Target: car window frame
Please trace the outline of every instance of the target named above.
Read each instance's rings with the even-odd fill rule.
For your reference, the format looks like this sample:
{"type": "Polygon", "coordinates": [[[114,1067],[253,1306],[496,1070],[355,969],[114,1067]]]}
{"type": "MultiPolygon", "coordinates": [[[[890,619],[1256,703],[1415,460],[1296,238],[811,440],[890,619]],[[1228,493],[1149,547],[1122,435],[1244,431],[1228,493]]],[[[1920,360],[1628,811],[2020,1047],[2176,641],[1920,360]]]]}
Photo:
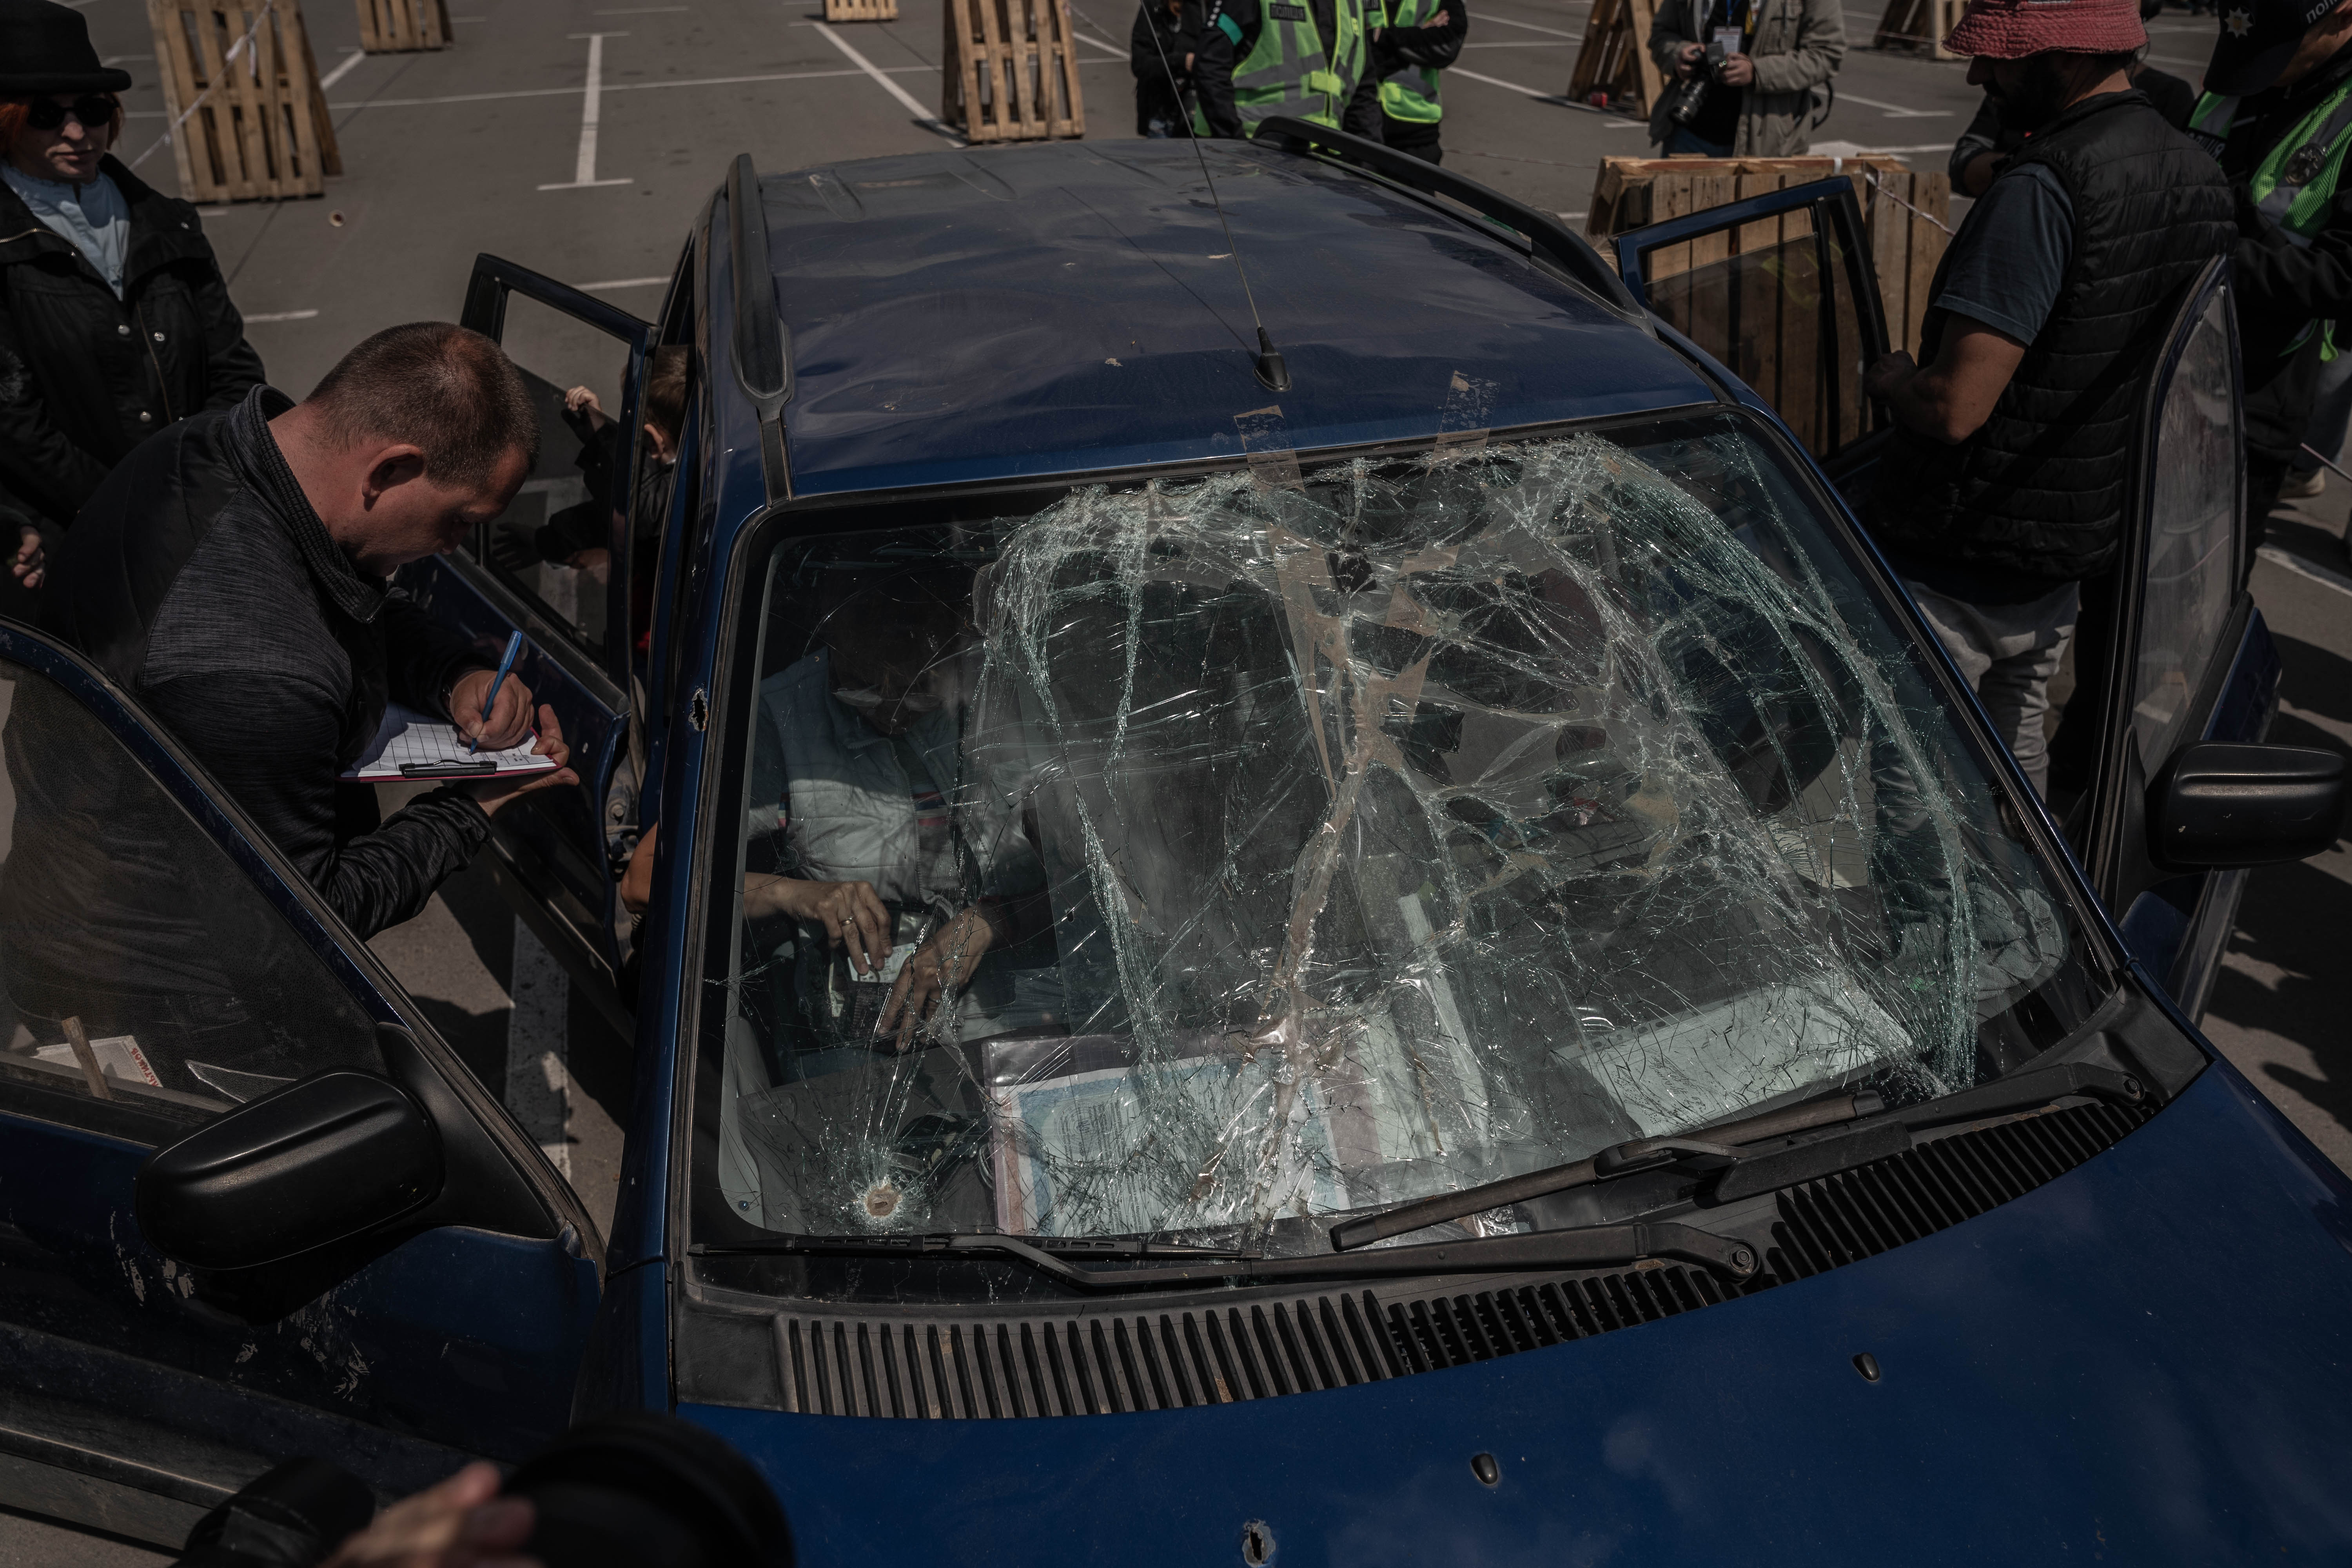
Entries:
{"type": "MultiPolygon", "coordinates": [[[[2168,759],[2140,757],[2130,706],[2137,685],[2151,543],[2148,524],[2163,409],[2185,351],[2216,291],[2235,287],[2228,256],[2210,261],[2181,298],[2134,421],[2123,545],[2114,571],[2118,586],[2105,715],[2092,790],[2092,831],[2085,861],[2095,893],[2123,919],[2133,898],[2165,879],[2154,873],[2146,838],[2146,791],[2168,759]]],[[[2251,529],[2245,505],[2244,460],[2242,442],[2239,456],[2238,511],[2232,546],[2232,601],[2203,668],[2195,672],[2175,749],[2203,737],[2237,658],[2253,606],[2245,576],[2251,529]]],[[[2234,310],[2221,313],[2233,350],[2232,398],[2243,426],[2243,368],[2234,310]]]]}
{"type": "MultiPolygon", "coordinates": [[[[574,1226],[602,1273],[603,1235],[578,1196],[538,1145],[478,1080],[365,942],[350,931],[321,897],[169,731],[80,654],[15,621],[0,618],[0,656],[51,679],[130,752],[134,761],[229,858],[380,1028],[404,1031],[447,1091],[523,1173],[559,1223],[574,1226]]],[[[163,1142],[192,1130],[174,1121],[163,1142]]],[[[152,1147],[141,1132],[131,1131],[126,1140],[152,1147]]]]}
{"type": "Polygon", "coordinates": [[[628,436],[621,445],[628,459],[614,492],[623,500],[619,537],[608,537],[604,646],[593,646],[563,616],[492,560],[488,543],[499,518],[478,524],[459,550],[463,558],[554,633],[568,650],[594,666],[608,682],[625,691],[631,674],[632,646],[628,637],[631,563],[626,539],[644,443],[638,435],[648,355],[657,334],[656,325],[551,277],[484,251],[474,259],[460,315],[461,324],[499,342],[502,349],[508,301],[515,293],[616,339],[628,352],[622,377],[622,405],[613,418],[628,436]]]}
{"type": "MultiPolygon", "coordinates": [[[[712,866],[722,852],[730,857],[740,815],[725,810],[745,770],[729,768],[728,739],[746,733],[758,685],[751,651],[760,627],[751,566],[793,539],[911,525],[902,512],[916,508],[938,523],[940,508],[992,518],[1041,508],[1078,487],[1195,479],[1246,469],[1250,458],[1239,456],[1176,464],[1109,468],[1055,476],[782,499],[758,509],[736,529],[723,570],[708,698],[691,843],[680,873],[688,879],[674,946],[680,954],[677,1015],[663,1032],[675,1044],[663,1255],[683,1269],[681,1285],[699,1289],[688,1262],[704,1246],[727,1244],[720,1236],[695,1234],[703,1193],[696,1125],[707,1114],[715,1119],[718,1076],[709,1066],[723,1058],[725,1010],[709,1007],[710,974],[723,973],[731,936],[730,907],[713,897],[712,866]]],[[[1492,430],[1489,444],[1516,444],[1694,417],[1733,416],[1774,453],[1891,622],[1907,636],[1921,673],[1945,698],[1963,743],[1971,746],[2005,822],[2023,832],[2049,887],[2062,894],[2084,944],[2081,962],[2104,996],[2128,983],[2129,958],[2108,916],[2061,834],[2000,742],[1980,704],[1885,561],[1809,452],[1769,407],[1730,401],[1492,430]]],[[[1445,438],[1436,434],[1412,439],[1297,451],[1299,467],[1318,468],[1360,458],[1407,458],[1437,449],[1445,438]]],[[[771,1234],[717,1208],[710,1215],[737,1239],[756,1243],[771,1234]]]]}

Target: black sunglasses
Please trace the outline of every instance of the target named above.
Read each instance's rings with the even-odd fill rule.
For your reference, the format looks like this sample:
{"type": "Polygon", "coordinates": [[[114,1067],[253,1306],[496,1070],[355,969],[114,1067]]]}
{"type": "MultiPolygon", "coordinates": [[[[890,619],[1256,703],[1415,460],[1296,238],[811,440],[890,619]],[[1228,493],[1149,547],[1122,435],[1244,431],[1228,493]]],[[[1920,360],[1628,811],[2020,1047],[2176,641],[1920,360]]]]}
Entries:
{"type": "Polygon", "coordinates": [[[69,114],[79,121],[86,130],[105,128],[110,125],[117,108],[116,100],[110,96],[94,94],[79,98],[67,104],[52,99],[35,100],[28,106],[27,121],[33,128],[46,132],[60,129],[69,114]]]}

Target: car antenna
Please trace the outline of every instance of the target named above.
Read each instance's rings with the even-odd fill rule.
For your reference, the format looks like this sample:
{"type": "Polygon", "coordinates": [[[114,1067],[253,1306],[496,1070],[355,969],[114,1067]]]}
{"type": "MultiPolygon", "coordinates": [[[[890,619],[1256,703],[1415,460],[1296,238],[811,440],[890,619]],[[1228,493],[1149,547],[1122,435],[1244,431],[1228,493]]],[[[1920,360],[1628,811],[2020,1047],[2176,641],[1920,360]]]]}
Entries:
{"type": "MultiPolygon", "coordinates": [[[[1276,349],[1259,314],[1238,248],[1196,134],[1187,136],[1194,144],[1196,158],[1228,244],[1228,258],[1233,261],[1253,319],[1259,348],[1253,363],[1255,375],[1270,389],[1278,393],[1289,391],[1291,383],[1282,354],[1276,349]]],[[[1155,0],[1138,0],[1145,12],[1144,19],[1179,110],[1185,103],[1155,21],[1150,16],[1149,9],[1155,0]]]]}

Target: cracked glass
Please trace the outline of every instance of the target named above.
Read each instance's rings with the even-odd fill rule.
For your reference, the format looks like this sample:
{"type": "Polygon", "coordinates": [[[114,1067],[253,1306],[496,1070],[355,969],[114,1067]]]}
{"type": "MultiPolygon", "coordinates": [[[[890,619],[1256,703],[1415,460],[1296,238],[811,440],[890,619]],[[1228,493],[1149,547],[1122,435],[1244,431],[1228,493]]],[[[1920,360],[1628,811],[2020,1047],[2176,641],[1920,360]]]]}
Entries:
{"type": "MultiPolygon", "coordinates": [[[[1758,428],[1728,414],[1510,442],[1458,437],[1420,457],[1268,462],[1199,479],[1081,486],[1024,513],[786,539],[755,567],[756,688],[727,753],[736,801],[712,856],[723,918],[704,1007],[718,1012],[715,1152],[698,1165],[710,1205],[767,1231],[831,1236],[991,1231],[1042,1238],[1147,1237],[1319,1253],[1334,1218],[1448,1192],[1866,1081],[1900,1103],[1970,1087],[2055,1042],[2095,1000],[2072,915],[1915,650],[1758,428]]],[[[1540,1215],[1502,1209],[1454,1226],[1479,1235],[1532,1227],[1540,1215]]]]}

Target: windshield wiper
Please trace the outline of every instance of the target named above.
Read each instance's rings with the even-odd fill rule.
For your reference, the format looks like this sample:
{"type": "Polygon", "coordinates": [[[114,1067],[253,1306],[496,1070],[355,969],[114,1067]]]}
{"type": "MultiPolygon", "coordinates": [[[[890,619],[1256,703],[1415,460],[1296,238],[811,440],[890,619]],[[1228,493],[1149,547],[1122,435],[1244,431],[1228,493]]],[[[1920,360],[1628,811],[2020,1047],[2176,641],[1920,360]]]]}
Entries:
{"type": "Polygon", "coordinates": [[[1717,1204],[1767,1192],[1885,1158],[1911,1147],[1913,1131],[2038,1108],[2076,1095],[2132,1106],[2143,1102],[2147,1091],[2139,1079],[2106,1067],[2072,1062],[2034,1070],[1889,1113],[1876,1092],[1865,1089],[1700,1130],[1698,1133],[1633,1141],[1604,1149],[1587,1160],[1449,1194],[1336,1226],[1330,1233],[1335,1250],[1347,1251],[1432,1225],[1632,1173],[1674,1165],[1692,1172],[1724,1171],[1709,1196],[1717,1204]],[[1739,1147],[1852,1121],[1832,1136],[1755,1153],[1739,1147]]]}
{"type": "Polygon", "coordinates": [[[1072,1288],[1091,1291],[1155,1289],[1191,1285],[1257,1284],[1302,1279],[1350,1279],[1622,1266],[1651,1258],[1680,1260],[1708,1268],[1737,1282],[1754,1276],[1759,1264],[1752,1247],[1681,1224],[1607,1226],[1383,1249],[1375,1252],[1268,1258],[1257,1254],[1151,1243],[1117,1251],[1097,1247],[1072,1247],[1087,1255],[1148,1258],[1189,1257],[1198,1261],[1135,1268],[1084,1268],[1029,1241],[1003,1236],[959,1234],[899,1237],[797,1237],[737,1246],[692,1246],[694,1256],[821,1255],[882,1256],[992,1255],[1020,1261],[1072,1288]]]}
{"type": "Polygon", "coordinates": [[[1787,1135],[1874,1114],[1884,1108],[1877,1092],[1862,1089],[1706,1128],[1690,1136],[1635,1140],[1605,1149],[1591,1158],[1433,1197],[1335,1226],[1328,1234],[1335,1251],[1348,1252],[1427,1226],[1638,1171],[1682,1162],[1697,1162],[1701,1168],[1730,1164],[1740,1157],[1734,1145],[1787,1135]]]}

